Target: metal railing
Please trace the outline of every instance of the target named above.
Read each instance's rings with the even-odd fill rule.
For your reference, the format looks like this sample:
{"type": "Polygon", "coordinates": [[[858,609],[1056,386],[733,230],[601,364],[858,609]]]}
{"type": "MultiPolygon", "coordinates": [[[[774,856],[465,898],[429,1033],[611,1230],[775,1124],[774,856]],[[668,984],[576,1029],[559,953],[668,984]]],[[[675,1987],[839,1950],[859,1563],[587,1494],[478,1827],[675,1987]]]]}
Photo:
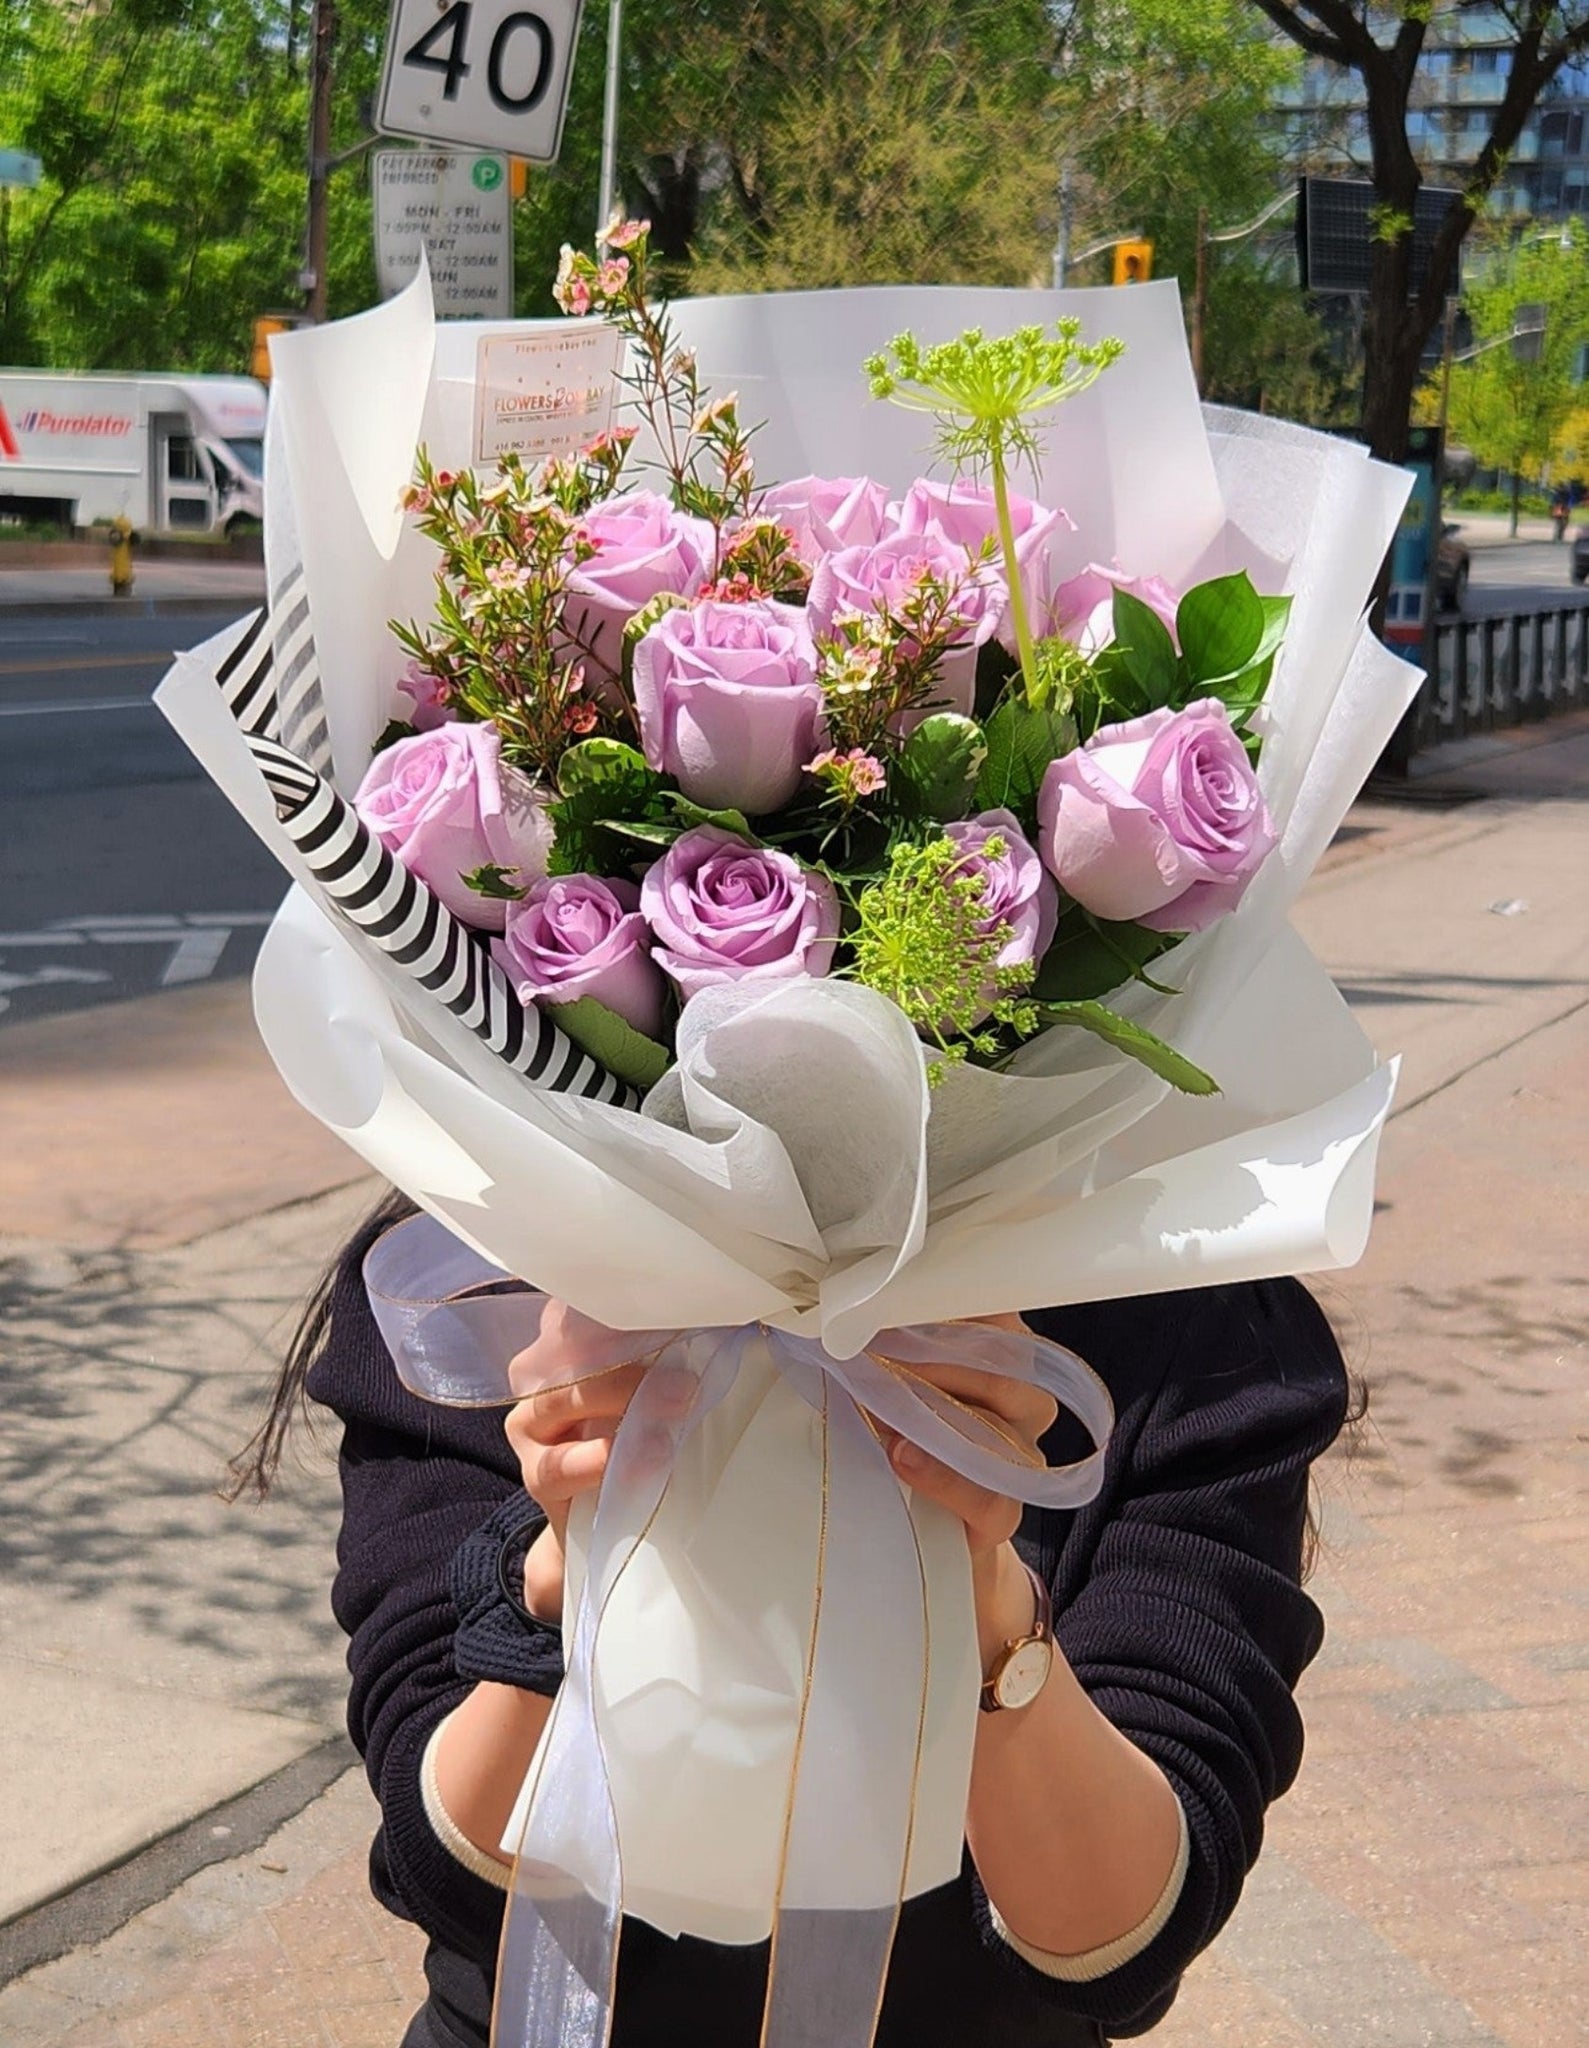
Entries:
{"type": "Polygon", "coordinates": [[[1537,720],[1589,705],[1589,604],[1575,603],[1532,612],[1480,617],[1441,617],[1433,624],[1428,678],[1420,692],[1415,749],[1537,720]]]}

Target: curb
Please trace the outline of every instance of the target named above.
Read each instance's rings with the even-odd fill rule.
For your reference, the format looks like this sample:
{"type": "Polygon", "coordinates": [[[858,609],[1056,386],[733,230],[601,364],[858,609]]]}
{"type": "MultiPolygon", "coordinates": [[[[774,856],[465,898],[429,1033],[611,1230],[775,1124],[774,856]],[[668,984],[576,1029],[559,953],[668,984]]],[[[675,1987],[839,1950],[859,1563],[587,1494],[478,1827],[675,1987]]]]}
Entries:
{"type": "Polygon", "coordinates": [[[249,1855],[360,1761],[345,1734],[328,1738],[260,1782],[133,1852],[129,1857],[0,1926],[0,1986],[70,1952],[100,1943],[137,1915],[162,1900],[202,1868],[249,1855]]]}
{"type": "Polygon", "coordinates": [[[9,602],[0,597],[0,622],[14,617],[57,617],[124,618],[211,613],[234,607],[236,617],[264,602],[263,588],[257,595],[247,596],[235,592],[204,596],[149,597],[142,599],[67,599],[9,602]]]}

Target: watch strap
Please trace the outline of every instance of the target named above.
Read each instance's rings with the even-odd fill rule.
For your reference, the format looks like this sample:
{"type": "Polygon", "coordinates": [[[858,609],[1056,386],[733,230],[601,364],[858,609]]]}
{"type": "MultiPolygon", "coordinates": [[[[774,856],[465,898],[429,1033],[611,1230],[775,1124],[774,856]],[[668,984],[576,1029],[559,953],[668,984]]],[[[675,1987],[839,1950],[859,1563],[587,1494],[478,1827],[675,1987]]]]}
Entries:
{"type": "Polygon", "coordinates": [[[997,1696],[997,1687],[1006,1668],[1019,1651],[1035,1643],[1047,1644],[1051,1649],[1054,1641],[1052,1592],[1046,1581],[1023,1559],[1022,1564],[1034,1593],[1034,1618],[1031,1628],[1024,1634],[1008,1640],[996,1655],[983,1680],[979,1702],[982,1712],[1004,1711],[1004,1705],[997,1696]]]}

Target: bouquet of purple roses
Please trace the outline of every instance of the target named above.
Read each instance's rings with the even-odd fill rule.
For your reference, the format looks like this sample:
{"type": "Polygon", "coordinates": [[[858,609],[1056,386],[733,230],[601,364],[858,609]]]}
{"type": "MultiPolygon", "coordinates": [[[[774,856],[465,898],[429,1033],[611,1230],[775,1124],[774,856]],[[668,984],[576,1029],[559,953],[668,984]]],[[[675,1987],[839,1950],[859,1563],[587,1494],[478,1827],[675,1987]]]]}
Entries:
{"type": "Polygon", "coordinates": [[[1291,607],[1236,571],[1184,591],[1096,564],[1055,583],[1047,547],[1071,519],[1011,488],[1051,409],[1108,370],[1119,344],[1080,342],[1074,320],[990,340],[975,330],[925,351],[907,334],[867,364],[874,393],[932,414],[951,479],[917,478],[899,498],[868,476],[761,483],[735,397],[713,397],[648,287],[648,228],[616,222],[603,260],[566,252],[557,293],[571,314],[610,321],[627,342],[635,419],[533,469],[509,453],[491,475],[436,470],[422,453],[406,507],[438,551],[436,616],[400,627],[412,716],[389,723],[354,805],[378,841],[490,945],[509,986],[620,1079],[644,1089],[668,1069],[679,1012],[706,988],[756,990],[801,976],[849,978],[894,1002],[941,1061],[1007,1067],[1026,1040],[1060,1026],[1092,1031],[1182,1090],[1209,1093],[1216,1082],[1152,1031],[1100,1000],[1151,969],[1178,941],[1232,911],[1277,839],[1256,775],[1263,704],[1291,607]]]}
{"type": "Polygon", "coordinates": [[[399,1373],[428,1398],[500,1402],[553,1375],[649,1359],[597,1503],[570,1521],[565,1684],[503,1847],[516,1857],[499,1981],[498,2038],[538,2048],[601,2048],[621,1916],[723,1942],[774,1941],[766,2042],[869,2041],[898,1904],[959,1871],[979,1678],[963,1530],[894,1481],[869,1417],[1009,1496],[1061,1509],[1090,1498],[1111,1419],[1105,1390],[1059,1347],[964,1321],[1014,1308],[1350,1264],[1369,1228],[1375,1149],[1394,1080],[1285,919],[1416,681],[1361,625],[1407,483],[1340,441],[1198,407],[1173,287],[1082,295],[858,291],[653,305],[645,229],[614,222],[599,257],[565,254],[562,322],[437,326],[424,281],[370,315],[280,340],[266,460],[267,611],[180,658],[158,701],[297,883],[261,948],[254,1001],[264,1040],[297,1098],[428,1213],[377,1246],[366,1279],[399,1373]],[[1038,1380],[1072,1409],[1096,1449],[1074,1467],[1038,1471],[924,1391],[915,1364],[944,1360],[1038,1380]],[[940,472],[911,438],[929,422],[940,472]]]}

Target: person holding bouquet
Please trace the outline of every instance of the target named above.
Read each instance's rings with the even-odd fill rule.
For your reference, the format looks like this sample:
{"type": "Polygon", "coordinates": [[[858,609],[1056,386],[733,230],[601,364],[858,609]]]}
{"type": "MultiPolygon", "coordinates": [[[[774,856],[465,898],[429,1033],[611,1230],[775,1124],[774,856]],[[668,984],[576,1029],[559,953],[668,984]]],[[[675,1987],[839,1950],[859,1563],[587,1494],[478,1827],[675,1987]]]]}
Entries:
{"type": "MultiPolygon", "coordinates": [[[[1325,1318],[1298,1282],[1278,1281],[1031,1312],[1029,1325],[1084,1356],[1109,1386],[1119,1415],[1097,1499],[1074,1513],[1027,1509],[976,1489],[902,1442],[891,1445],[896,1474],[962,1519],[971,1553],[984,1682],[960,1880],[904,1903],[876,2037],[879,2048],[1068,2048],[1146,2033],[1172,2005],[1182,1973],[1228,1918],[1260,1845],[1265,1809],[1295,1778],[1303,1739],[1291,1689],[1321,1643],[1321,1617],[1301,1586],[1309,1533],[1308,1472],[1343,1427],[1349,1380],[1325,1318]]],[[[409,1205],[394,1197],[350,1243],[316,1295],[240,1478],[267,1487],[290,1415],[307,1394],[339,1415],[345,1509],[332,1605],[351,1639],[349,1725],[382,1809],[370,1878],[379,1902],[426,1931],[429,1995],[402,2048],[467,2048],[486,2043],[508,1865],[498,1844],[561,1679],[562,1532],[572,1500],[599,1484],[613,1434],[644,1367],[628,1367],[502,1413],[432,1408],[401,1387],[372,1317],[360,1269],[366,1249],[409,1205]]],[[[767,1946],[720,1946],[625,1921],[612,2048],[753,2048],[760,2035],[767,1946]]],[[[935,1380],[1051,1463],[1074,1453],[1065,1418],[1032,1386],[944,1368],[935,1380]]]]}

